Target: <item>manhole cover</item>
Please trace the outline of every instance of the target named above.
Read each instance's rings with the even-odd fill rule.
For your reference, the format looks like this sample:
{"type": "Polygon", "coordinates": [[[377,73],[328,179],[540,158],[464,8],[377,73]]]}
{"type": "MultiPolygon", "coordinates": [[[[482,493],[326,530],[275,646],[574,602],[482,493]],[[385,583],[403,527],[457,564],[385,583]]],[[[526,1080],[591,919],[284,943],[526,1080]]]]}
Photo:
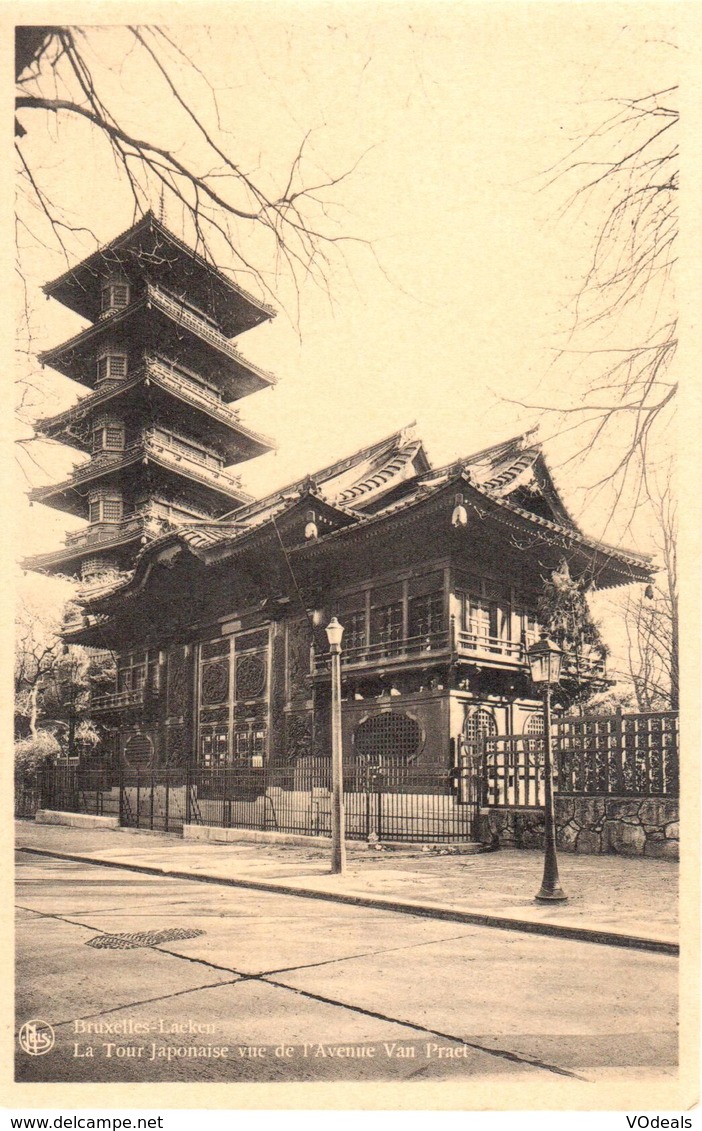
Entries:
{"type": "Polygon", "coordinates": [[[130,933],[108,934],[99,935],[87,941],[86,945],[99,949],[130,949],[150,947],[166,942],[193,938],[203,935],[204,931],[198,929],[176,928],[130,933]]]}

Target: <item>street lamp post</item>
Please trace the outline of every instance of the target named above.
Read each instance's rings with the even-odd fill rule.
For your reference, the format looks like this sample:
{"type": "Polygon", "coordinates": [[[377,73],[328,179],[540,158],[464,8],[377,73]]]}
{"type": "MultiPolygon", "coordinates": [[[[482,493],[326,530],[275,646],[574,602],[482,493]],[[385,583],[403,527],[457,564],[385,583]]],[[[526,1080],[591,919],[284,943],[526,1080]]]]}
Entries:
{"type": "Polygon", "coordinates": [[[331,682],[332,698],[331,721],[332,743],[332,807],[331,811],[332,855],[331,871],[334,875],[343,873],[346,865],[345,836],[345,820],[343,796],[343,770],[341,708],[341,642],[344,629],[334,616],[326,628],[331,656],[331,682]]]}
{"type": "Polygon", "coordinates": [[[545,842],[544,871],[541,887],[535,899],[540,902],[561,902],[568,899],[560,885],[557,856],[553,787],[553,763],[551,721],[551,685],[559,682],[562,658],[562,650],[542,632],[541,639],[529,649],[528,653],[532,682],[542,691],[544,708],[544,730],[545,748],[544,760],[545,792],[545,842]]]}

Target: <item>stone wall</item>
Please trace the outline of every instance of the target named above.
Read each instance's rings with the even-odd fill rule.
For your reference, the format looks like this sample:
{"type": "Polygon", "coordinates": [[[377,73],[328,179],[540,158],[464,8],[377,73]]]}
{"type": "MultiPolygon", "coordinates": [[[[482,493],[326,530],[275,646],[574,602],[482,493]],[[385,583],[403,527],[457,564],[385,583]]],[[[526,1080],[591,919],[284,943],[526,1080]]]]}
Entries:
{"type": "MultiPolygon", "coordinates": [[[[650,798],[571,796],[556,795],[555,810],[558,848],[563,851],[590,854],[608,853],[654,858],[679,859],[679,806],[677,798],[654,797],[650,798]]],[[[480,820],[480,839],[487,843],[498,843],[506,847],[543,848],[544,817],[542,809],[493,808],[482,812],[480,820]]]]}

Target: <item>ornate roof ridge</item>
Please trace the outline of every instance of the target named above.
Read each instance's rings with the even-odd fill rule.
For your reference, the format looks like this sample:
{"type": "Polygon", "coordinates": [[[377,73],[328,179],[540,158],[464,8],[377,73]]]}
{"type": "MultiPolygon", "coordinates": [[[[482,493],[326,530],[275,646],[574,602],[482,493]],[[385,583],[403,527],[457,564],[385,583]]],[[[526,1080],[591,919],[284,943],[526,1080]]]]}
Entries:
{"type": "Polygon", "coordinates": [[[421,447],[421,441],[417,439],[408,444],[392,455],[390,459],[380,467],[375,470],[364,480],[341,492],[338,498],[341,504],[356,498],[360,495],[366,495],[383,486],[404,466],[413,459],[421,447]]]}
{"type": "MultiPolygon", "coordinates": [[[[254,512],[257,507],[263,508],[272,503],[278,496],[300,489],[310,480],[314,481],[323,492],[324,483],[350,469],[354,463],[381,451],[384,446],[400,443],[404,434],[414,427],[414,423],[394,432],[374,443],[356,451],[313,473],[301,477],[246,506],[225,515],[223,519],[242,517],[246,517],[246,511],[254,512]]],[[[410,444],[418,443],[421,447],[421,442],[413,439],[410,444]]]]}

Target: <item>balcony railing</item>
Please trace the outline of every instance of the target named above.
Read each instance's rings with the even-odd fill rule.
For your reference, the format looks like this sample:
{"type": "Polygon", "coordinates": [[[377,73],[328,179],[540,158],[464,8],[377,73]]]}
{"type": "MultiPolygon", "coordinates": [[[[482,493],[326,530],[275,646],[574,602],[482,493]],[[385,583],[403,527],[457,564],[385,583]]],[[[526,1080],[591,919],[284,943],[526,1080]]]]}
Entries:
{"type": "Polygon", "coordinates": [[[177,301],[150,283],[146,289],[147,301],[160,309],[183,325],[189,328],[201,338],[214,345],[222,352],[269,385],[276,384],[277,380],[275,376],[244,358],[228,339],[177,301]]]}
{"type": "Polygon", "coordinates": [[[68,533],[65,539],[66,547],[89,545],[120,539],[132,533],[141,533],[145,525],[155,516],[140,514],[121,522],[101,523],[92,525],[86,529],[68,533]]]}
{"type": "Polygon", "coordinates": [[[60,483],[34,489],[31,493],[31,498],[38,501],[66,492],[78,484],[100,477],[107,471],[126,466],[141,456],[152,455],[175,469],[186,470],[188,475],[209,486],[216,486],[234,498],[250,502],[250,497],[241,490],[241,481],[239,477],[232,476],[217,467],[208,467],[189,456],[186,452],[176,449],[165,441],[148,436],[144,436],[121,451],[92,456],[88,463],[76,469],[68,479],[60,483]]]}
{"type": "MultiPolygon", "coordinates": [[[[436,653],[448,653],[450,649],[449,632],[442,631],[411,636],[405,639],[399,638],[387,638],[378,642],[361,644],[342,648],[341,661],[344,667],[375,665],[387,660],[410,659],[422,655],[436,653]]],[[[315,656],[315,669],[320,672],[328,666],[330,658],[329,652],[315,656]]]]}
{"type": "Polygon", "coordinates": [[[39,355],[39,363],[52,366],[79,350],[84,350],[90,343],[103,337],[103,331],[106,327],[109,334],[111,324],[131,318],[133,313],[145,307],[156,307],[180,325],[188,328],[199,338],[215,348],[222,354],[269,386],[277,384],[277,377],[246,359],[231,342],[217,330],[158,287],[148,283],[144,292],[125,307],[116,312],[108,321],[99,321],[88,328],[80,331],[70,339],[51,350],[45,351],[39,355]]]}
{"type": "Polygon", "coordinates": [[[187,466],[188,473],[191,477],[199,479],[204,483],[211,486],[215,485],[238,497],[248,501],[250,497],[242,492],[240,477],[230,475],[217,467],[205,466],[184,452],[172,445],[159,439],[148,437],[141,444],[146,454],[151,454],[172,466],[176,467],[184,462],[187,466]]]}
{"type": "MultiPolygon", "coordinates": [[[[456,630],[453,650],[451,635],[447,630],[420,634],[405,638],[398,636],[371,643],[361,642],[342,647],[341,662],[343,667],[377,667],[388,662],[410,662],[415,658],[454,654],[460,658],[468,658],[504,666],[528,668],[527,650],[521,642],[456,630]]],[[[562,669],[563,675],[570,677],[606,678],[606,661],[598,656],[576,656],[572,653],[564,653],[562,669]]],[[[329,665],[330,655],[325,652],[314,656],[315,672],[325,671],[329,665]]]]}
{"type": "Polygon", "coordinates": [[[105,402],[124,389],[133,387],[143,377],[143,370],[136,374],[132,374],[118,386],[114,386],[80,397],[76,404],[58,414],[38,420],[36,424],[37,431],[41,433],[50,430],[65,428],[84,419],[91,414],[105,402]]]}
{"type": "Polygon", "coordinates": [[[193,403],[206,408],[208,412],[242,435],[268,448],[272,448],[276,445],[271,438],[250,428],[241,422],[239,412],[231,408],[215,395],[198,386],[192,381],[157,361],[149,361],[148,371],[158,382],[175,390],[193,403]]]}
{"type": "Polygon", "coordinates": [[[193,404],[204,408],[211,414],[241,435],[268,448],[276,447],[274,441],[268,436],[250,428],[242,422],[238,411],[225,403],[222,398],[156,358],[147,358],[146,363],[124,381],[109,388],[81,398],[75,405],[61,413],[36,422],[38,431],[52,431],[66,428],[85,419],[105,403],[127,389],[134,388],[147,375],[163,386],[175,391],[193,404]]]}
{"type": "Polygon", "coordinates": [[[457,634],[457,653],[462,654],[473,654],[490,657],[500,657],[516,663],[526,663],[526,656],[521,642],[508,641],[501,638],[459,630],[457,634]]]}
{"type": "Polygon", "coordinates": [[[146,699],[145,688],[121,691],[99,695],[91,698],[91,712],[101,712],[143,706],[146,699]]]}

